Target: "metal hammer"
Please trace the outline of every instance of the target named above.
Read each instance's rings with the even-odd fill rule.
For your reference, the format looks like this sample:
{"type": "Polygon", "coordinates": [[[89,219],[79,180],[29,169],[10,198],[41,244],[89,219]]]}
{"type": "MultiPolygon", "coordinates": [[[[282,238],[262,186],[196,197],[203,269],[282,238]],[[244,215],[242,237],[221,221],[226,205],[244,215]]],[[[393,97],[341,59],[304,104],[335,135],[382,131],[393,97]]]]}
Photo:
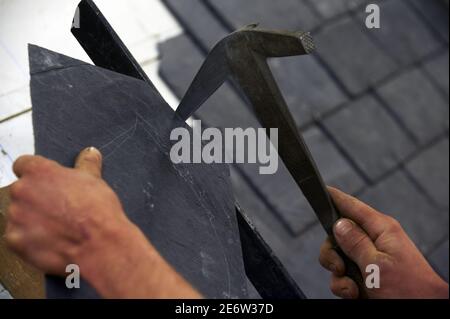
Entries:
{"type": "MultiPolygon", "coordinates": [[[[223,39],[212,49],[181,102],[176,113],[184,120],[188,119],[227,79],[233,79],[239,86],[251,104],[255,113],[261,124],[268,132],[270,128],[278,128],[279,132],[278,152],[285,165],[310,204],[328,235],[333,238],[333,225],[341,216],[331,198],[308,148],[298,131],[294,120],[267,63],[267,58],[303,55],[309,54],[315,50],[313,39],[308,32],[271,31],[259,29],[257,25],[250,25],[233,33],[223,39]]],[[[346,275],[354,279],[359,287],[361,297],[366,298],[363,277],[357,265],[346,256],[336,244],[336,249],[346,263],[346,275]]]]}

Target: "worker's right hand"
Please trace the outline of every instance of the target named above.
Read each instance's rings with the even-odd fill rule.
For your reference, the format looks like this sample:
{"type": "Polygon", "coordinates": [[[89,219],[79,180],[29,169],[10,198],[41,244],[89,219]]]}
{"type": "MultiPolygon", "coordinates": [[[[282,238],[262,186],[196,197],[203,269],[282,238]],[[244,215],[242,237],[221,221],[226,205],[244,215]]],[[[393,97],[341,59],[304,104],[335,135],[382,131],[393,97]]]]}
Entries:
{"type": "MultiPolygon", "coordinates": [[[[366,272],[367,266],[376,265],[380,272],[380,288],[365,288],[369,298],[449,298],[448,284],[438,276],[395,219],[383,214],[354,198],[334,188],[328,188],[335,203],[343,216],[334,226],[334,233],[336,241],[346,255],[356,262],[361,272],[365,277],[371,273],[366,272]]],[[[323,267],[332,272],[331,287],[332,292],[337,296],[348,299],[358,298],[359,292],[356,283],[350,278],[345,276],[345,266],[343,261],[335,251],[331,240],[327,239],[321,248],[319,261],[323,267]]]]}

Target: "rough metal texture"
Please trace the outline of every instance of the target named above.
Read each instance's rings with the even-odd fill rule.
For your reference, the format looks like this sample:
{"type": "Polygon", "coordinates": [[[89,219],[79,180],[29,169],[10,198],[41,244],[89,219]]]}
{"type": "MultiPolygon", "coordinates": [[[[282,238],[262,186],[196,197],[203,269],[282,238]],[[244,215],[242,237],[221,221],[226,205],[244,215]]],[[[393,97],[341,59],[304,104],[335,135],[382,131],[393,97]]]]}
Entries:
{"type": "MultiPolygon", "coordinates": [[[[169,157],[170,143],[169,135],[172,128],[186,126],[152,88],[142,81],[90,65],[35,46],[30,46],[31,85],[33,108],[33,119],[37,154],[53,159],[66,166],[72,165],[77,152],[87,145],[94,145],[104,153],[104,178],[118,194],[130,219],[136,223],[166,259],[197,288],[207,297],[216,298],[246,297],[246,281],[228,169],[225,165],[173,165],[169,157]]],[[[49,297],[95,297],[95,293],[83,281],[81,289],[74,291],[66,289],[63,281],[52,278],[47,280],[47,293],[49,297]]],[[[102,265],[107,272],[108,265],[102,265]]]]}

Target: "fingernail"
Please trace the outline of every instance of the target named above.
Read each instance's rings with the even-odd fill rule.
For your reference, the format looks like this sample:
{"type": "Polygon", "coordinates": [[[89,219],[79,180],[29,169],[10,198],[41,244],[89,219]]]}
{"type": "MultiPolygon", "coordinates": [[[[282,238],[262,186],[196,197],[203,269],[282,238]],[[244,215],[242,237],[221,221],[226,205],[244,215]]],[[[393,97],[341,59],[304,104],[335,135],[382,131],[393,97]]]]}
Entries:
{"type": "Polygon", "coordinates": [[[86,150],[87,152],[91,152],[95,151],[99,152],[98,151],[95,147],[91,146],[92,147],[88,147],[86,150]]]}
{"type": "Polygon", "coordinates": [[[344,236],[349,232],[351,231],[353,227],[353,223],[349,220],[345,219],[342,219],[338,221],[335,226],[335,231],[336,235],[340,236],[344,236]]]}

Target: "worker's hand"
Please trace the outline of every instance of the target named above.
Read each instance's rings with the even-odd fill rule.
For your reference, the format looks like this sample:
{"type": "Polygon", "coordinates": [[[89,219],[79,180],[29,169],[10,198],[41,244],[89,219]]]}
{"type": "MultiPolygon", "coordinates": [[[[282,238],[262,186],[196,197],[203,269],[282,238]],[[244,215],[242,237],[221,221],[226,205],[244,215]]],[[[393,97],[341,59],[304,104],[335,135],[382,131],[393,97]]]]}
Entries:
{"type": "Polygon", "coordinates": [[[5,235],[7,244],[24,259],[46,273],[53,274],[64,274],[67,265],[73,263],[82,263],[87,259],[85,255],[100,250],[98,246],[107,241],[104,237],[115,235],[120,228],[129,228],[130,224],[125,216],[120,202],[116,195],[106,183],[101,179],[102,159],[100,152],[93,148],[88,148],[82,152],[76,160],[74,169],[65,168],[57,163],[39,156],[22,156],[14,164],[13,169],[19,180],[10,187],[11,202],[8,214],[8,221],[5,235]]]}
{"type": "MultiPolygon", "coordinates": [[[[334,201],[344,218],[339,220],[334,227],[334,233],[336,241],[346,255],[356,262],[363,275],[367,276],[366,269],[367,265],[378,265],[380,272],[380,288],[365,289],[369,298],[448,298],[448,284],[437,275],[404,231],[399,223],[394,219],[377,211],[358,200],[336,189],[328,188],[334,201]]],[[[343,261],[332,247],[332,243],[329,238],[322,246],[319,261],[323,267],[332,272],[331,287],[332,292],[337,296],[348,299],[358,298],[358,289],[356,283],[349,278],[344,276],[345,268],[343,261]]]]}
{"type": "Polygon", "coordinates": [[[115,298],[197,298],[201,295],[165,261],[137,227],[128,220],[117,196],[101,177],[102,163],[102,154],[94,148],[89,148],[80,153],[73,169],[64,167],[55,162],[39,156],[23,156],[14,163],[13,169],[19,180],[10,187],[11,202],[9,208],[5,236],[6,242],[12,250],[38,269],[47,274],[64,275],[67,265],[78,264],[82,276],[104,297],[115,298]]]}

